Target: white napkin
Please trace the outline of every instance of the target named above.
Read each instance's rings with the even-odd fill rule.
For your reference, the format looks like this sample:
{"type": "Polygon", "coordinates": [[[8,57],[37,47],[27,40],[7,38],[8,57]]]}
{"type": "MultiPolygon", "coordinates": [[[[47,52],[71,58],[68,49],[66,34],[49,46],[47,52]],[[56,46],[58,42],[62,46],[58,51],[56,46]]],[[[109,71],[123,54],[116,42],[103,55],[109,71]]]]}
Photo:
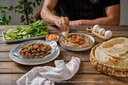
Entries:
{"type": "Polygon", "coordinates": [[[17,85],[54,85],[54,82],[60,82],[64,80],[67,80],[73,77],[78,70],[80,65],[80,59],[76,57],[72,57],[72,58],[66,65],[65,62],[62,60],[57,60],[55,61],[55,65],[56,67],[45,66],[43,67],[36,67],[31,70],[24,75],[18,80],[16,81],[17,85]]]}

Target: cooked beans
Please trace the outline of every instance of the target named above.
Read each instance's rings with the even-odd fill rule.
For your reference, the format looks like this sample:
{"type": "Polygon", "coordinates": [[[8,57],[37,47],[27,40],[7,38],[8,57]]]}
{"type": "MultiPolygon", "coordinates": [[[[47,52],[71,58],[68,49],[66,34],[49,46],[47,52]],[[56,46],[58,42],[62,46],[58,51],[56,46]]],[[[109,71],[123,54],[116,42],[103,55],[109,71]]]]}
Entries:
{"type": "Polygon", "coordinates": [[[24,58],[41,58],[45,57],[45,56],[50,54],[51,53],[51,49],[52,49],[50,45],[47,45],[39,43],[32,43],[34,44],[30,43],[28,45],[23,47],[20,51],[20,55],[24,58]]]}

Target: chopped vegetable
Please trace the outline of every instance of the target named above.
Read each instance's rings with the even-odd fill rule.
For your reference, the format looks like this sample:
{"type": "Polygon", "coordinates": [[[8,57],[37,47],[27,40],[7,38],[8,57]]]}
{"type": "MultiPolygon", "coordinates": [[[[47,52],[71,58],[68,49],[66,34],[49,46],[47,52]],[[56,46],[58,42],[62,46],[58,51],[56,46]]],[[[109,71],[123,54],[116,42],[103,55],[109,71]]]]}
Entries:
{"type": "Polygon", "coordinates": [[[57,40],[58,38],[56,34],[51,34],[49,35],[48,35],[47,39],[50,40],[57,40]]]}
{"type": "Polygon", "coordinates": [[[47,30],[46,32],[47,28],[47,24],[42,20],[40,20],[36,22],[32,24],[31,24],[27,27],[17,27],[14,29],[12,29],[4,30],[3,34],[4,32],[4,36],[5,40],[10,40],[23,39],[27,38],[40,36],[48,34],[47,30]]]}

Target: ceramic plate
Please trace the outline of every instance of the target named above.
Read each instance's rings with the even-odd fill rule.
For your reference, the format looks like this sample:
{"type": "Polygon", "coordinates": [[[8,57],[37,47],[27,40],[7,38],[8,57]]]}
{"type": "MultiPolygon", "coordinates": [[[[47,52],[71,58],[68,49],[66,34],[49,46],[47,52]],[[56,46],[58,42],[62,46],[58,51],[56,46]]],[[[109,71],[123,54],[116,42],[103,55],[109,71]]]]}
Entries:
{"type": "Polygon", "coordinates": [[[58,57],[59,53],[60,55],[60,50],[57,46],[56,51],[53,55],[50,56],[50,57],[43,59],[45,60],[37,61],[33,61],[35,62],[29,61],[24,61],[11,54],[12,53],[9,54],[11,59],[16,62],[20,64],[27,65],[35,65],[44,64],[49,62],[53,60],[58,57]]]}
{"type": "Polygon", "coordinates": [[[31,62],[32,64],[40,62],[44,63],[41,61],[44,61],[48,59],[52,60],[50,59],[53,57],[59,56],[55,53],[58,53],[55,51],[58,51],[59,47],[58,49],[57,44],[55,41],[47,42],[49,41],[39,40],[30,40],[32,41],[27,41],[20,44],[19,44],[11,50],[9,54],[12,60],[16,61],[17,62],[16,60],[23,62],[31,62]],[[52,50],[51,49],[51,54],[48,55],[42,58],[36,58],[32,59],[31,57],[31,59],[23,58],[22,57],[19,53],[23,45],[24,46],[25,46],[29,44],[30,43],[38,43],[36,42],[40,43],[47,44],[51,46],[52,50]],[[35,63],[32,63],[33,62],[35,63]]]}
{"type": "Polygon", "coordinates": [[[84,51],[89,49],[92,48],[95,42],[95,39],[90,35],[83,33],[70,33],[69,36],[73,35],[74,34],[80,34],[86,36],[88,36],[93,42],[93,44],[87,47],[81,48],[74,47],[64,46],[66,45],[62,44],[62,39],[65,37],[61,36],[59,42],[62,47],[68,50],[73,51],[84,51]]]}
{"type": "Polygon", "coordinates": [[[60,54],[60,50],[57,45],[56,49],[55,53],[54,53],[50,56],[40,60],[36,61],[26,61],[19,58],[14,55],[13,54],[12,49],[9,54],[9,55],[12,60],[20,64],[27,65],[37,65],[47,63],[53,60],[58,57],[58,55],[60,54]]]}
{"type": "Polygon", "coordinates": [[[49,41],[39,40],[29,40],[31,41],[27,41],[17,45],[16,47],[12,48],[11,53],[13,55],[16,57],[22,59],[20,60],[29,61],[39,61],[51,56],[52,55],[54,54],[56,50],[57,44],[55,41],[47,42],[49,41]],[[24,58],[20,55],[19,51],[20,52],[22,48],[23,47],[27,45],[31,43],[39,43],[47,45],[50,45],[52,49],[50,54],[42,58],[24,58]]]}
{"type": "Polygon", "coordinates": [[[36,37],[27,38],[23,39],[11,40],[5,40],[5,37],[3,31],[2,32],[3,40],[7,43],[9,43],[20,42],[24,41],[37,39],[45,38],[47,36],[45,35],[44,35],[36,37]]]}
{"type": "Polygon", "coordinates": [[[16,56],[16,57],[21,59],[25,61],[39,61],[51,56],[52,55],[54,54],[56,50],[57,44],[55,41],[47,42],[49,41],[39,40],[29,40],[31,41],[27,41],[17,45],[17,46],[13,48],[11,52],[12,54],[12,55],[16,56]],[[21,53],[19,53],[22,48],[23,47],[29,44],[32,43],[40,43],[50,45],[52,49],[51,52],[52,53],[42,58],[30,58],[32,59],[28,58],[24,58],[19,54],[21,53]]]}

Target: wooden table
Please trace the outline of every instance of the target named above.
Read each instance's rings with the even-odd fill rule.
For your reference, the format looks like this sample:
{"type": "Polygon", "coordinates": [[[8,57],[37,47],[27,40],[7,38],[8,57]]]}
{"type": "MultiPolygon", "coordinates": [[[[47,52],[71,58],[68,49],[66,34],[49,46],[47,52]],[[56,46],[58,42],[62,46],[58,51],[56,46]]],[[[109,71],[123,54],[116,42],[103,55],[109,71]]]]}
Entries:
{"type": "MultiPolygon", "coordinates": [[[[81,60],[81,65],[79,70],[73,78],[69,80],[65,81],[64,81],[61,83],[56,83],[56,85],[91,85],[104,85],[108,84],[113,85],[128,85],[128,78],[124,78],[112,77],[99,72],[93,68],[93,67],[90,62],[89,57],[90,50],[85,51],[81,52],[76,52],[68,51],[61,47],[58,42],[58,45],[61,51],[60,54],[55,60],[63,59],[66,62],[70,61],[71,57],[74,56],[79,57],[81,60]]],[[[16,63],[10,59],[9,54],[10,50],[19,43],[7,44],[3,41],[2,35],[2,31],[6,29],[18,27],[15,25],[12,26],[0,26],[0,85],[16,85],[16,80],[20,78],[23,75],[34,67],[36,66],[19,65],[21,64],[16,63]]],[[[127,37],[128,39],[128,26],[101,26],[104,27],[107,31],[108,29],[112,30],[113,34],[113,37],[121,37],[119,36],[127,37]]],[[[86,33],[85,30],[86,27],[89,27],[87,26],[81,26],[77,27],[73,26],[75,27],[71,27],[71,32],[79,32],[86,33]]],[[[48,32],[51,33],[56,33],[60,35],[61,35],[60,31],[57,28],[49,26],[48,28],[48,32]]],[[[39,65],[40,66],[54,66],[54,59],[53,61],[45,64],[39,65]]],[[[103,42],[104,41],[96,37],[94,37],[96,41],[96,44],[103,42]]]]}

